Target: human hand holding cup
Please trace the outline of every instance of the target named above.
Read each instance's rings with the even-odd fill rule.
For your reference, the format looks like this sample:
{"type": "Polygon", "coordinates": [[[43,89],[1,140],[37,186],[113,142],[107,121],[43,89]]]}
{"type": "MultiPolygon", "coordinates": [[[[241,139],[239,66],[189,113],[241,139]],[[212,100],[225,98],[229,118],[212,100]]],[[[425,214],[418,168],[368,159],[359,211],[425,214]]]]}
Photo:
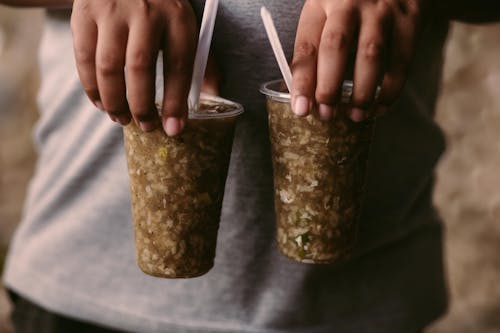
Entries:
{"type": "MultiPolygon", "coordinates": [[[[207,84],[218,80],[205,80],[202,86],[218,1],[208,0],[205,6],[188,103],[190,107],[184,130],[176,136],[170,136],[159,128],[145,134],[133,123],[124,128],[124,134],[130,182],[132,213],[135,235],[136,260],[141,270],[150,275],[168,278],[187,278],[200,276],[208,271],[213,265],[225,183],[231,151],[236,120],[243,110],[241,105],[218,97],[200,94],[201,87],[207,88],[207,84]]],[[[210,90],[218,90],[212,86],[210,90]]]]}
{"type": "MultiPolygon", "coordinates": [[[[352,105],[352,97],[354,89],[352,81],[342,81],[336,102],[338,112],[325,115],[320,105],[307,101],[307,105],[288,93],[283,82],[278,80],[265,83],[261,86],[261,92],[266,96],[272,154],[274,181],[275,212],[277,228],[276,236],[280,251],[285,255],[297,261],[308,263],[331,263],[345,260],[351,256],[355,245],[369,151],[374,125],[374,115],[363,114],[363,119],[357,119],[348,111],[352,105]]],[[[294,73],[293,80],[270,15],[263,7],[261,13],[271,44],[289,91],[294,91],[297,78],[310,83],[312,75],[306,77],[303,72],[294,73]]],[[[380,94],[380,87],[373,94],[380,94]]]]}

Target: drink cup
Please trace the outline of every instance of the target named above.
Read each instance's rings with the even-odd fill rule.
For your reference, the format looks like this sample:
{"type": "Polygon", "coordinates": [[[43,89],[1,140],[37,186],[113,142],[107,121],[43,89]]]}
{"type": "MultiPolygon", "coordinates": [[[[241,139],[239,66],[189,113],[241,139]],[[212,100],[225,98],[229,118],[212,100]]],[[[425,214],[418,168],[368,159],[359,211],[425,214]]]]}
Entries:
{"type": "MultiPolygon", "coordinates": [[[[319,119],[315,111],[306,117],[298,117],[293,114],[290,104],[290,94],[283,92],[283,82],[278,80],[266,83],[261,86],[261,92],[266,95],[274,178],[274,196],[277,231],[276,237],[280,251],[286,256],[298,261],[308,263],[332,263],[346,260],[350,256],[355,245],[370,143],[372,138],[374,123],[373,117],[359,123],[351,122],[345,111],[339,110],[333,120],[326,122],[319,119]]],[[[348,95],[350,91],[343,91],[348,95]]],[[[346,96],[342,96],[343,102],[346,96]]]]}
{"type": "Polygon", "coordinates": [[[199,276],[209,271],[213,265],[225,183],[231,151],[236,120],[243,110],[241,105],[217,97],[202,95],[199,110],[195,113],[190,112],[184,131],[177,137],[168,137],[161,128],[148,133],[140,130],[133,122],[124,128],[125,144],[130,182],[131,204],[135,238],[136,260],[141,270],[150,275],[167,278],[186,278],[199,276]]]}

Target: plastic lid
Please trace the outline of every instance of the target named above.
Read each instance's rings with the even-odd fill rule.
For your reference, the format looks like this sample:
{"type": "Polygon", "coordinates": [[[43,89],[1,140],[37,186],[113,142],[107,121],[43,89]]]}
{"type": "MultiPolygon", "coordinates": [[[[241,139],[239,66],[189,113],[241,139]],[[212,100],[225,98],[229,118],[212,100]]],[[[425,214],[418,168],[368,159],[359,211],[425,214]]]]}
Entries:
{"type": "Polygon", "coordinates": [[[226,118],[238,116],[244,112],[244,109],[242,105],[220,97],[202,93],[200,97],[200,104],[207,105],[212,105],[215,107],[219,105],[225,105],[229,106],[230,110],[223,112],[196,112],[190,109],[188,116],[189,119],[207,119],[226,118]]]}
{"type": "Polygon", "coordinates": [[[282,102],[289,103],[291,99],[291,96],[286,87],[283,80],[279,79],[280,80],[275,80],[267,82],[261,85],[259,91],[270,99],[282,102]]]}

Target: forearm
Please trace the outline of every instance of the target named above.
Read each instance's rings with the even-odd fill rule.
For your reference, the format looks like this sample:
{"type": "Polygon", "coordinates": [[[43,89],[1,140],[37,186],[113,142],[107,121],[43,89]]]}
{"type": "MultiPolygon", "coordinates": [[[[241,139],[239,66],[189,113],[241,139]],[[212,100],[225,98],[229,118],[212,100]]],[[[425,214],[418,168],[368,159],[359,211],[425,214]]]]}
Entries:
{"type": "Polygon", "coordinates": [[[500,21],[500,0],[441,0],[435,4],[436,10],[449,19],[475,23],[485,23],[489,22],[500,21]]]}
{"type": "Polygon", "coordinates": [[[73,0],[0,0],[0,4],[16,7],[35,7],[56,8],[69,8],[72,6],[73,0]]]}

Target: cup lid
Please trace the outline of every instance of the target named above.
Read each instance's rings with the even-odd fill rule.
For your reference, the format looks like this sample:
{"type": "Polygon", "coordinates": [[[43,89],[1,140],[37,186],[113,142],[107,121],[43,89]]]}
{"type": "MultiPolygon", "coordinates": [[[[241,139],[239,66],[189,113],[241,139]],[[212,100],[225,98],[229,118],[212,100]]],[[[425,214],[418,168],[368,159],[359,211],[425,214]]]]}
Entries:
{"type": "Polygon", "coordinates": [[[291,96],[286,87],[283,80],[279,79],[277,80],[270,81],[261,85],[259,91],[266,96],[271,99],[282,102],[290,102],[291,96]]]}
{"type": "MultiPolygon", "coordinates": [[[[290,102],[291,97],[289,92],[286,91],[287,89],[282,79],[267,82],[261,85],[259,91],[266,96],[271,99],[283,102],[290,102]]],[[[350,104],[352,99],[353,91],[354,89],[352,80],[343,80],[341,90],[340,102],[344,104],[350,104]]],[[[374,98],[376,102],[380,95],[381,90],[381,86],[377,86],[374,98]]]]}
{"type": "Polygon", "coordinates": [[[189,111],[188,116],[189,119],[207,119],[226,118],[238,116],[244,112],[243,106],[241,104],[216,96],[210,95],[205,93],[201,93],[200,98],[200,104],[205,104],[203,105],[209,106],[213,105],[215,107],[222,105],[228,106],[230,110],[223,112],[196,112],[192,110],[189,111]]]}

